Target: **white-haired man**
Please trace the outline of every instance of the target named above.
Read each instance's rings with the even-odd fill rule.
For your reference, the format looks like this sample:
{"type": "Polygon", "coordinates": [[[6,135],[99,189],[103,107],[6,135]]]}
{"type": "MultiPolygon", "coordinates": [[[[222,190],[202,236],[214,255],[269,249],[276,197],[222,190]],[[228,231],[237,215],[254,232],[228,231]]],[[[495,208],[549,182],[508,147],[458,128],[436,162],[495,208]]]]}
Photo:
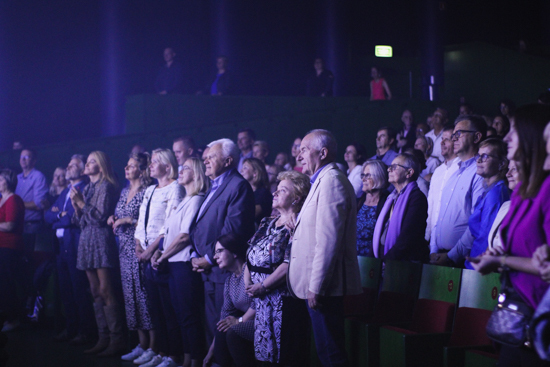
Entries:
{"type": "Polygon", "coordinates": [[[345,348],[343,296],[362,293],[356,250],[356,201],[354,189],[344,173],[334,164],[337,146],[334,136],[326,130],[313,130],[305,136],[301,143],[298,159],[303,165],[303,173],[311,177],[312,186],[297,220],[293,237],[288,274],[289,284],[294,294],[298,297],[306,300],[312,324],[318,354],[323,366],[349,366],[345,348]]]}
{"type": "Polygon", "coordinates": [[[215,245],[218,238],[222,235],[230,233],[239,237],[242,241],[243,247],[246,247],[246,242],[254,233],[254,223],[255,205],[254,196],[251,186],[238,172],[236,168],[239,161],[240,152],[236,144],[230,139],[219,139],[208,144],[209,149],[204,161],[206,168],[206,174],[211,180],[211,188],[198,213],[191,231],[191,239],[199,256],[192,259],[193,270],[202,272],[204,284],[207,325],[207,339],[210,344],[214,336],[224,299],[223,294],[224,284],[229,272],[219,269],[214,258],[215,245]]]}

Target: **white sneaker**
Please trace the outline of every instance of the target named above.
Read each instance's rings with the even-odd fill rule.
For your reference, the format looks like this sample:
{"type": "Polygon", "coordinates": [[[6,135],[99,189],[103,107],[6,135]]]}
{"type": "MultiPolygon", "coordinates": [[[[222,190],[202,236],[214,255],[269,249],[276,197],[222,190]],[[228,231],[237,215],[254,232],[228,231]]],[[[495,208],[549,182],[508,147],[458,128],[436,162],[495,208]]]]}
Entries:
{"type": "Polygon", "coordinates": [[[129,353],[122,356],[121,355],[121,360],[128,361],[132,361],[141,356],[144,352],[144,351],[139,344],[138,344],[136,348],[135,348],[129,353]]]}
{"type": "Polygon", "coordinates": [[[156,354],[153,350],[149,348],[141,354],[141,356],[134,360],[133,363],[139,365],[144,364],[152,360],[156,355],[156,354]]]}
{"type": "Polygon", "coordinates": [[[159,355],[156,355],[147,363],[141,365],[141,367],[155,367],[159,365],[163,362],[163,357],[159,355]]]}
{"type": "Polygon", "coordinates": [[[169,357],[164,357],[163,360],[164,361],[160,364],[156,366],[158,367],[178,367],[178,365],[169,357]]]}

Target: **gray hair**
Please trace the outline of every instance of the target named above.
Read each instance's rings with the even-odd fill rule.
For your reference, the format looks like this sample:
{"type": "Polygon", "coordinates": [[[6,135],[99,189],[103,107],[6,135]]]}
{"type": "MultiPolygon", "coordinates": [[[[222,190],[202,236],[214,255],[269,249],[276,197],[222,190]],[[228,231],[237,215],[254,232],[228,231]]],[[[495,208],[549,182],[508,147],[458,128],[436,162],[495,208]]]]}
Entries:
{"type": "Polygon", "coordinates": [[[413,155],[408,153],[403,153],[398,155],[396,158],[399,157],[403,158],[405,162],[405,166],[409,168],[413,169],[414,172],[410,179],[410,182],[416,181],[418,178],[421,172],[420,165],[417,158],[413,155]]]}
{"type": "Polygon", "coordinates": [[[226,138],[222,138],[211,142],[207,146],[211,148],[216,145],[220,144],[223,157],[222,158],[232,157],[232,162],[231,167],[233,168],[237,166],[239,162],[240,158],[240,151],[237,145],[230,139],[226,138]]]}
{"type": "Polygon", "coordinates": [[[329,157],[335,157],[337,150],[337,144],[336,140],[334,136],[330,131],[323,129],[316,129],[309,131],[306,135],[312,134],[313,139],[314,143],[314,148],[319,151],[323,148],[327,148],[329,157]]]}
{"type": "Polygon", "coordinates": [[[80,166],[79,167],[83,172],[86,161],[87,160],[85,156],[81,154],[73,154],[70,159],[71,160],[76,159],[74,160],[78,160],[82,163],[78,165],[80,166]]]}
{"type": "Polygon", "coordinates": [[[363,163],[361,172],[363,173],[366,166],[371,166],[371,173],[374,184],[374,189],[384,189],[388,187],[388,176],[387,165],[383,161],[374,159],[369,159],[363,163]]]}

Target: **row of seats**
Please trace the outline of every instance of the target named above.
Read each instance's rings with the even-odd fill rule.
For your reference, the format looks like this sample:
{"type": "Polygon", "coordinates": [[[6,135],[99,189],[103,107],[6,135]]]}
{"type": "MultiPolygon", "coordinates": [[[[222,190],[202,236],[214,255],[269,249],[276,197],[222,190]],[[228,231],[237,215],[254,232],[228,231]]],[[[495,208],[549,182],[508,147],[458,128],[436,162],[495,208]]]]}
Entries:
{"type": "Polygon", "coordinates": [[[346,342],[352,366],[382,366],[386,367],[401,366],[495,366],[499,356],[485,333],[486,324],[498,300],[500,285],[499,274],[482,275],[472,270],[416,263],[389,261],[384,264],[378,259],[359,257],[363,294],[358,296],[348,296],[345,301],[346,325],[346,342]]]}

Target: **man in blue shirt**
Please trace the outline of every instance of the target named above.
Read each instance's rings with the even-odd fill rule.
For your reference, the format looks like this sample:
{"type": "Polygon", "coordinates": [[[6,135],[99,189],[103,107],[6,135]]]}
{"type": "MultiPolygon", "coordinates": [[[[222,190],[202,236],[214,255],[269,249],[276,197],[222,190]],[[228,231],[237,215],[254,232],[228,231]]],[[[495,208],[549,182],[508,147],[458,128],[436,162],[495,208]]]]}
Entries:
{"type": "Polygon", "coordinates": [[[394,158],[398,155],[397,152],[392,149],[396,136],[394,131],[389,127],[382,127],[378,129],[376,141],[376,146],[377,148],[375,157],[374,155],[371,159],[375,159],[383,161],[389,167],[392,163],[394,158]]]}
{"type": "Polygon", "coordinates": [[[456,155],[460,158],[459,168],[450,178],[444,188],[441,198],[440,211],[430,241],[430,263],[440,265],[457,265],[461,266],[466,256],[468,256],[474,239],[468,230],[468,221],[478,199],[484,192],[486,188],[483,178],[476,174],[476,160],[479,144],[486,136],[487,126],[484,120],[477,116],[460,116],[456,122],[452,138],[456,155]]]}

